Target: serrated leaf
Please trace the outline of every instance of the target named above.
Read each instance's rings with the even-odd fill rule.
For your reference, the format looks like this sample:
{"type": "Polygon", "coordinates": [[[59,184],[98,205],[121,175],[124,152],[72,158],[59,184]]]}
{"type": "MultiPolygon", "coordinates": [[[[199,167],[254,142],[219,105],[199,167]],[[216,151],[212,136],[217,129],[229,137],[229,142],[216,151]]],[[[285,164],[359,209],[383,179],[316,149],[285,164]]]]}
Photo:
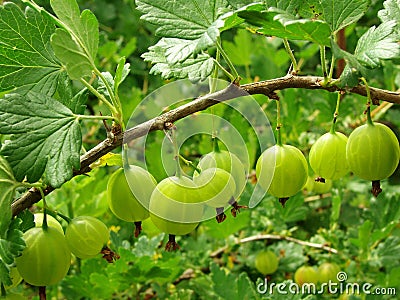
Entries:
{"type": "Polygon", "coordinates": [[[17,183],[13,175],[11,168],[8,163],[4,158],[5,157],[0,156],[0,192],[1,190],[0,197],[0,238],[4,237],[6,233],[12,217],[11,207],[11,203],[13,199],[14,193],[15,188],[17,183]]]}
{"type": "MultiPolygon", "coordinates": [[[[141,0],[136,1],[137,9],[143,13],[141,18],[153,24],[157,25],[156,34],[169,39],[172,38],[182,40],[173,50],[173,43],[163,45],[169,49],[166,60],[171,66],[177,62],[184,63],[187,58],[195,58],[197,54],[215,45],[220,34],[220,30],[225,24],[223,20],[219,19],[220,15],[227,9],[228,5],[227,0],[212,0],[204,1],[192,0],[188,1],[184,0],[169,0],[165,1],[151,0],[141,0]],[[176,55],[178,47],[184,50],[182,54],[176,55]]],[[[159,48],[161,44],[157,44],[159,48]]]]}
{"type": "Polygon", "coordinates": [[[383,23],[388,22],[393,20],[396,21],[395,31],[398,39],[400,38],[400,0],[387,0],[383,3],[384,9],[378,11],[378,16],[382,22],[383,23]]]}
{"type": "Polygon", "coordinates": [[[253,47],[251,35],[248,31],[244,30],[238,30],[238,31],[234,38],[234,42],[226,41],[223,42],[224,49],[228,54],[232,62],[236,65],[240,65],[249,66],[251,63],[251,56],[254,50],[253,47]]]}
{"type": "Polygon", "coordinates": [[[115,74],[114,79],[114,92],[117,96],[118,94],[119,86],[126,78],[129,74],[130,70],[130,64],[128,63],[126,63],[126,61],[125,57],[121,57],[121,58],[118,63],[115,74]]]}
{"type": "Polygon", "coordinates": [[[0,7],[0,72],[0,91],[9,91],[15,89],[15,92],[22,93],[32,90],[51,96],[55,92],[59,75],[62,74],[61,66],[50,47],[49,46],[50,36],[55,32],[55,27],[48,18],[43,17],[41,14],[29,8],[24,12],[14,3],[8,2],[0,7]]]}
{"type": "Polygon", "coordinates": [[[180,40],[174,39],[163,38],[155,45],[149,48],[150,51],[142,55],[145,61],[149,61],[154,64],[150,72],[152,74],[161,74],[162,77],[166,79],[173,78],[188,78],[192,81],[205,80],[211,73],[214,66],[214,60],[208,54],[201,54],[194,58],[190,58],[181,63],[177,63],[171,64],[167,61],[166,50],[172,44],[180,40]]]}
{"type": "Polygon", "coordinates": [[[67,107],[74,113],[79,114],[83,114],[86,108],[85,104],[88,98],[88,92],[87,88],[83,88],[80,92],[74,95],[73,89],[73,85],[69,77],[64,72],[64,75],[59,77],[58,92],[59,97],[59,101],[67,107]]]}
{"type": "Polygon", "coordinates": [[[399,51],[400,47],[396,39],[396,35],[394,34],[394,30],[396,25],[396,21],[389,21],[379,25],[378,27],[373,26],[366,32],[362,35],[358,41],[357,46],[354,53],[358,60],[367,67],[372,68],[377,68],[380,64],[380,60],[393,58],[399,55],[399,51]]]}
{"type": "Polygon", "coordinates": [[[19,228],[22,221],[18,218],[16,218],[9,222],[9,227],[5,235],[0,238],[0,279],[3,283],[7,284],[11,284],[9,273],[9,267],[14,261],[15,257],[19,256],[22,252],[25,247],[25,243],[23,237],[23,232],[19,228]]]}
{"type": "Polygon", "coordinates": [[[335,33],[341,29],[359,20],[365,13],[368,10],[370,2],[369,0],[321,0],[321,4],[323,11],[322,16],[326,22],[330,25],[332,32],[335,33]]]}
{"type": "Polygon", "coordinates": [[[270,36],[274,36],[296,40],[307,40],[321,45],[330,46],[330,36],[331,32],[329,26],[326,22],[320,20],[304,19],[297,19],[293,16],[283,11],[277,11],[275,8],[267,11],[255,11],[252,7],[247,10],[238,12],[239,17],[243,18],[250,24],[256,26],[255,31],[258,33],[270,36]]]}
{"type": "Polygon", "coordinates": [[[97,53],[99,41],[99,37],[98,22],[94,14],[90,10],[85,10],[80,14],[79,6],[75,0],[52,0],[50,3],[52,8],[62,23],[64,28],[58,28],[51,38],[51,44],[57,57],[65,64],[68,73],[71,79],[78,79],[91,76],[91,72],[95,67],[95,60],[97,53]]]}
{"type": "Polygon", "coordinates": [[[77,117],[67,107],[50,97],[38,93],[30,92],[25,95],[12,94],[0,100],[0,134],[13,134],[11,140],[3,145],[1,152],[7,159],[13,170],[15,178],[20,181],[26,177],[29,183],[38,181],[45,171],[47,181],[54,187],[59,187],[73,176],[73,169],[80,169],[80,152],[82,139],[80,126],[77,117]]]}
{"type": "Polygon", "coordinates": [[[296,15],[298,12],[299,8],[303,2],[303,0],[266,0],[266,6],[269,7],[275,7],[292,15],[296,15]]]}

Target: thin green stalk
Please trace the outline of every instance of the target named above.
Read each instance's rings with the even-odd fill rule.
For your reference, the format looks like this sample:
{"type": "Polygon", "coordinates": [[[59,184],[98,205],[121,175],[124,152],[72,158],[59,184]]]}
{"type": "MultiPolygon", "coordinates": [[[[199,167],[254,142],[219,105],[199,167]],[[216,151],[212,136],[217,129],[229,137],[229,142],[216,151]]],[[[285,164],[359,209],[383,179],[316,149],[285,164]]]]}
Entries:
{"type": "Polygon", "coordinates": [[[43,209],[44,207],[43,214],[43,219],[42,226],[43,230],[47,230],[48,229],[47,218],[47,206],[44,193],[42,188],[40,187],[36,189],[38,189],[41,195],[43,202],[43,209]]]}
{"type": "Polygon", "coordinates": [[[179,153],[179,158],[188,166],[192,167],[196,172],[201,173],[201,170],[195,165],[194,165],[192,161],[188,160],[181,155],[179,153]]]}
{"type": "MultiPolygon", "coordinates": [[[[212,93],[216,91],[217,86],[217,82],[219,66],[217,65],[213,67],[215,68],[214,69],[209,80],[210,80],[210,93],[212,93]]],[[[220,52],[217,48],[215,61],[219,62],[220,60],[220,52]]]]}
{"type": "Polygon", "coordinates": [[[334,134],[335,132],[335,127],[338,115],[339,115],[339,108],[342,94],[340,93],[342,92],[338,92],[336,107],[333,117],[333,121],[331,126],[330,133],[334,134]]]}
{"type": "Polygon", "coordinates": [[[320,46],[320,54],[321,64],[324,80],[323,84],[326,84],[328,81],[328,76],[326,62],[326,51],[325,46],[320,46]]]}
{"type": "Polygon", "coordinates": [[[215,137],[213,139],[213,151],[217,153],[220,153],[221,152],[218,144],[218,139],[219,138],[215,137]]]}
{"type": "Polygon", "coordinates": [[[332,56],[330,68],[328,78],[328,82],[330,82],[332,80],[333,76],[334,67],[336,62],[336,60],[333,54],[332,55],[332,56]]]}
{"type": "Polygon", "coordinates": [[[280,100],[276,100],[277,110],[277,128],[276,126],[277,134],[277,145],[282,146],[281,129],[282,126],[281,121],[281,113],[280,104],[280,100]]]}
{"type": "Polygon", "coordinates": [[[110,96],[111,101],[114,106],[118,111],[120,114],[121,112],[121,105],[119,101],[118,102],[114,94],[114,91],[102,73],[96,68],[94,71],[94,72],[103,82],[110,96]]]}
{"type": "Polygon", "coordinates": [[[231,61],[229,57],[223,49],[221,44],[218,40],[216,44],[218,50],[219,50],[222,56],[230,69],[232,73],[230,74],[232,75],[234,79],[233,81],[237,80],[239,77],[239,75],[236,69],[231,61]]]}
{"type": "Polygon", "coordinates": [[[94,95],[101,101],[109,108],[113,115],[118,116],[119,114],[119,113],[116,109],[107,99],[88,83],[85,79],[81,78],[80,81],[88,88],[90,92],[94,95]]]}
{"type": "Polygon", "coordinates": [[[76,120],[90,120],[88,119],[95,120],[113,120],[119,122],[119,121],[116,117],[112,116],[106,116],[88,115],[76,115],[74,116],[78,119],[76,120]]]}
{"type": "Polygon", "coordinates": [[[178,146],[175,132],[176,128],[174,125],[167,133],[167,135],[170,141],[172,142],[174,150],[174,157],[176,164],[176,176],[179,178],[183,177],[182,176],[182,172],[180,164],[180,157],[179,150],[178,146]]]}
{"type": "Polygon", "coordinates": [[[286,51],[288,54],[292,63],[294,72],[297,73],[299,71],[298,68],[298,64],[296,59],[291,48],[287,38],[284,38],[283,41],[286,51]]]}
{"type": "Polygon", "coordinates": [[[233,82],[235,79],[235,77],[222,66],[218,61],[214,59],[214,63],[218,66],[219,70],[220,68],[226,76],[230,78],[229,79],[233,82]]]}
{"type": "Polygon", "coordinates": [[[365,78],[363,77],[359,78],[362,80],[365,85],[367,96],[367,107],[366,111],[367,117],[367,123],[371,125],[373,125],[373,121],[372,121],[370,109],[371,103],[371,97],[370,88],[365,78]]]}

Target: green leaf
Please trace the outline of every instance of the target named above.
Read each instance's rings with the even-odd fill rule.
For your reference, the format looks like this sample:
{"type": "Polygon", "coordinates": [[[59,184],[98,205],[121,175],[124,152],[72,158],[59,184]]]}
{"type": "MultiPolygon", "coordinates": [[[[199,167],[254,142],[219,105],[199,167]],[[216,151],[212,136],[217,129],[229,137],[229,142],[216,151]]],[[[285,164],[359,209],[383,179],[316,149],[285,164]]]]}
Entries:
{"type": "Polygon", "coordinates": [[[365,13],[368,10],[370,2],[369,0],[321,0],[321,4],[323,11],[322,16],[326,22],[330,25],[332,32],[335,33],[341,29],[359,20],[365,13]]]}
{"type": "Polygon", "coordinates": [[[303,0],[266,0],[266,6],[269,7],[274,7],[286,12],[289,14],[296,15],[299,9],[303,2],[303,0]]]}
{"type": "Polygon", "coordinates": [[[251,57],[254,50],[253,47],[251,34],[246,30],[238,30],[238,31],[234,38],[234,42],[226,41],[223,42],[223,46],[225,50],[229,56],[233,64],[237,65],[248,66],[251,64],[251,57]]]}
{"type": "Polygon", "coordinates": [[[254,287],[252,283],[248,277],[245,273],[241,273],[238,278],[236,274],[228,273],[226,272],[215,263],[211,263],[210,267],[211,273],[211,278],[213,282],[213,286],[215,293],[224,299],[238,300],[247,299],[257,299],[257,295],[254,287]]]}
{"type": "Polygon", "coordinates": [[[99,37],[98,22],[94,14],[90,10],[85,10],[80,14],[79,6],[75,0],[52,0],[50,3],[52,8],[61,22],[64,28],[58,28],[51,38],[51,44],[57,57],[65,64],[68,73],[71,79],[79,79],[82,77],[90,77],[92,70],[96,68],[94,63],[97,53],[99,41],[99,37]]]}
{"type": "Polygon", "coordinates": [[[396,36],[394,33],[393,35],[396,24],[396,21],[389,21],[379,25],[378,27],[373,26],[366,32],[362,35],[358,41],[357,46],[354,53],[357,58],[361,63],[367,67],[372,68],[377,68],[380,64],[380,60],[393,58],[399,55],[399,51],[400,47],[396,40],[396,36]]]}
{"type": "Polygon", "coordinates": [[[119,86],[126,78],[129,74],[130,70],[130,64],[128,63],[126,63],[126,61],[125,57],[122,57],[119,61],[117,67],[114,78],[114,90],[116,95],[118,95],[118,92],[119,86]]]}
{"type": "Polygon", "coordinates": [[[167,56],[167,49],[178,43],[187,43],[184,40],[163,38],[155,45],[149,48],[150,51],[142,55],[145,61],[149,61],[154,64],[150,72],[152,74],[161,74],[162,78],[168,79],[173,77],[178,78],[188,78],[193,81],[204,80],[211,74],[214,66],[214,60],[207,54],[200,54],[195,58],[186,58],[182,63],[169,63],[167,56]]]}
{"type": "Polygon", "coordinates": [[[387,0],[383,3],[384,9],[378,11],[378,16],[382,22],[383,23],[388,22],[393,20],[396,21],[395,31],[398,39],[400,38],[400,0],[387,0]]]}
{"type": "Polygon", "coordinates": [[[9,275],[9,271],[10,265],[14,263],[14,258],[20,255],[25,247],[25,243],[23,237],[23,232],[18,229],[22,221],[18,217],[9,222],[9,227],[5,236],[0,237],[0,281],[7,285],[11,284],[11,280],[9,275]]]}
{"type": "Polygon", "coordinates": [[[59,77],[58,92],[59,97],[59,101],[67,107],[74,113],[79,114],[83,114],[86,108],[86,104],[88,97],[88,92],[87,88],[84,88],[74,96],[73,86],[72,82],[65,72],[63,75],[59,77]]]}
{"type": "Polygon", "coordinates": [[[320,20],[304,19],[299,19],[283,11],[272,9],[265,11],[255,11],[251,6],[248,10],[238,12],[239,17],[243,18],[250,24],[256,26],[255,30],[258,33],[270,36],[274,36],[296,40],[307,40],[321,45],[330,46],[330,36],[331,32],[329,26],[326,22],[320,20]]]}
{"type": "Polygon", "coordinates": [[[219,27],[224,26],[221,20],[217,21],[220,13],[223,9],[227,8],[228,4],[225,0],[213,0],[203,1],[193,0],[189,1],[183,0],[168,0],[164,1],[152,0],[136,0],[137,9],[143,13],[141,18],[153,24],[157,25],[156,34],[163,37],[178,38],[188,40],[196,40],[195,46],[197,53],[215,44],[219,35],[219,27]]]}
{"type": "Polygon", "coordinates": [[[44,17],[39,13],[29,8],[23,13],[15,3],[8,2],[0,7],[0,72],[0,92],[9,91],[15,89],[19,93],[25,93],[30,90],[33,90],[51,96],[55,92],[59,75],[62,74],[60,63],[55,57],[48,44],[50,40],[50,36],[54,33],[55,27],[50,20],[44,17]]]}
{"type": "Polygon", "coordinates": [[[11,140],[3,145],[1,152],[6,158],[12,167],[15,177],[18,181],[22,181],[26,176],[28,182],[37,182],[46,171],[46,180],[54,187],[59,187],[73,176],[73,169],[80,169],[80,152],[82,141],[81,130],[77,117],[64,105],[50,97],[34,92],[30,92],[25,95],[14,94],[7,96],[0,101],[0,134],[13,134],[11,140]]]}
{"type": "Polygon", "coordinates": [[[12,217],[11,207],[11,203],[13,199],[15,188],[17,183],[14,178],[11,168],[8,163],[4,158],[5,157],[0,156],[0,192],[1,190],[0,197],[0,238],[4,237],[6,233],[12,217]]]}

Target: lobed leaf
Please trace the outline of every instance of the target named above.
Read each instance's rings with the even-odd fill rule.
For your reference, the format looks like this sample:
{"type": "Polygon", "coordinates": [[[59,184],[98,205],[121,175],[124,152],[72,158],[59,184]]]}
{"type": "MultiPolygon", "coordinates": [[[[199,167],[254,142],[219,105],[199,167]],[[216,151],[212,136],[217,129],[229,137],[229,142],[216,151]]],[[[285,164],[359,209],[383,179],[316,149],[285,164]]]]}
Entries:
{"type": "Polygon", "coordinates": [[[65,64],[68,73],[71,79],[79,79],[82,77],[90,77],[92,69],[95,69],[95,60],[97,53],[99,41],[99,37],[98,22],[94,14],[90,10],[85,10],[80,14],[79,6],[75,0],[51,0],[50,4],[64,28],[58,28],[51,38],[51,44],[57,57],[65,64]]]}
{"type": "Polygon", "coordinates": [[[321,0],[321,4],[323,11],[322,16],[326,22],[330,25],[332,32],[335,33],[341,29],[359,20],[365,13],[368,9],[370,4],[370,0],[321,0]]]}
{"type": "Polygon", "coordinates": [[[357,58],[361,63],[367,67],[371,68],[375,68],[379,66],[381,60],[386,59],[390,59],[395,57],[399,55],[400,46],[397,42],[396,37],[394,30],[396,25],[396,21],[389,21],[379,25],[378,27],[373,26],[366,32],[362,35],[358,41],[357,46],[354,53],[357,58]]]}
{"type": "Polygon", "coordinates": [[[63,72],[60,63],[49,46],[50,36],[55,32],[55,27],[50,20],[39,13],[30,8],[26,9],[25,14],[15,3],[7,2],[0,9],[0,92],[9,91],[13,90],[19,93],[25,93],[31,90],[51,96],[56,90],[58,78],[63,72]]]}
{"type": "Polygon", "coordinates": [[[397,40],[400,39],[400,0],[387,0],[383,3],[384,9],[378,11],[378,16],[382,22],[383,23],[391,21],[396,21],[395,31],[397,36],[397,40]]]}
{"type": "Polygon", "coordinates": [[[64,105],[50,97],[30,91],[27,95],[11,94],[0,101],[0,134],[13,134],[11,140],[3,145],[1,152],[7,159],[11,166],[17,180],[21,181],[26,177],[28,182],[37,182],[45,171],[47,181],[54,187],[59,187],[73,176],[73,169],[80,169],[80,152],[82,140],[80,126],[76,116],[64,105]]]}

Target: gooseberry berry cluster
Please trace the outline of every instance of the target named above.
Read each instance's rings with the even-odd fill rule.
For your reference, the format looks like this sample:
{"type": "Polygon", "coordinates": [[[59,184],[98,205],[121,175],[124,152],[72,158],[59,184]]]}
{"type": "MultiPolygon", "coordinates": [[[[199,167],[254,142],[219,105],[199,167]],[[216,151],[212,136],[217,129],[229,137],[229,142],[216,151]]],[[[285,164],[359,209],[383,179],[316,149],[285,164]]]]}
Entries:
{"type": "Polygon", "coordinates": [[[28,229],[23,235],[26,245],[21,255],[15,259],[16,267],[14,271],[15,282],[12,284],[17,284],[23,279],[28,283],[35,286],[43,287],[55,284],[65,277],[70,267],[72,254],[78,258],[82,259],[96,256],[100,254],[103,248],[107,244],[109,237],[108,229],[104,223],[98,219],[90,216],[80,216],[71,220],[64,216],[62,217],[69,222],[64,233],[63,228],[57,219],[48,214],[40,213],[36,213],[34,216],[35,227],[28,229]]]}

